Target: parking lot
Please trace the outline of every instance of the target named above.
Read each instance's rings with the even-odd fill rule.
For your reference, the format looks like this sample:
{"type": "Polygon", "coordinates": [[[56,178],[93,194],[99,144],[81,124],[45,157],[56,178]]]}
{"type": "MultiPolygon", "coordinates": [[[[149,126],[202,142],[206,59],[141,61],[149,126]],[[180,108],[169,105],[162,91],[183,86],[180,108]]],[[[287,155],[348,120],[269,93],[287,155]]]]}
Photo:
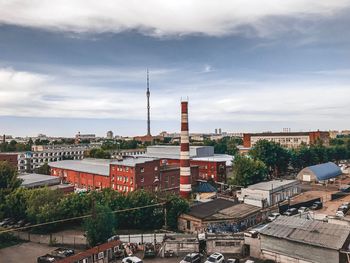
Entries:
{"type": "Polygon", "coordinates": [[[0,256],[1,262],[12,263],[18,263],[22,262],[35,263],[37,262],[37,257],[48,253],[57,248],[58,247],[52,247],[45,245],[29,242],[25,243],[23,243],[13,246],[5,248],[0,250],[0,256]]]}

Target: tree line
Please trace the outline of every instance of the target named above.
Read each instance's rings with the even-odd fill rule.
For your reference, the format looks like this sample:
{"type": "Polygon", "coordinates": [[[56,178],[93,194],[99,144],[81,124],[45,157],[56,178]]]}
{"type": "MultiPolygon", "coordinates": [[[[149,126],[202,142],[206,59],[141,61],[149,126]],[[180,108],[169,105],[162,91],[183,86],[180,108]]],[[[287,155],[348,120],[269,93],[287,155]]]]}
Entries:
{"type": "MultiPolygon", "coordinates": [[[[17,177],[16,170],[6,162],[0,162],[0,219],[8,217],[17,220],[24,220],[33,224],[37,224],[86,215],[93,214],[94,216],[85,220],[79,219],[74,223],[82,224],[92,245],[102,242],[106,238],[105,234],[102,239],[95,240],[94,235],[100,236],[95,232],[106,233],[110,236],[118,229],[139,229],[148,230],[161,228],[165,222],[165,215],[169,228],[176,229],[178,216],[189,209],[189,205],[187,201],[175,195],[170,194],[161,198],[153,193],[141,190],[128,193],[120,193],[111,189],[104,189],[101,191],[93,191],[85,193],[71,193],[65,196],[60,190],[52,190],[47,188],[27,189],[20,187],[21,182],[17,177]],[[166,206],[155,206],[142,209],[119,213],[114,214],[109,212],[114,211],[156,204],[166,202],[166,206]],[[168,208],[165,214],[164,207],[168,208]]],[[[41,227],[41,231],[51,231],[65,225],[69,225],[73,222],[54,224],[41,227]]]]}
{"type": "Polygon", "coordinates": [[[330,146],[323,145],[321,141],[319,141],[312,145],[302,145],[295,149],[289,149],[283,148],[280,144],[265,140],[258,141],[250,151],[247,156],[242,156],[236,155],[233,161],[233,173],[231,178],[229,178],[229,184],[234,185],[245,186],[266,180],[267,179],[278,178],[284,175],[295,175],[302,169],[306,167],[327,162],[333,162],[338,163],[342,160],[346,160],[350,159],[350,138],[342,143],[337,143],[331,142],[330,146]]]}

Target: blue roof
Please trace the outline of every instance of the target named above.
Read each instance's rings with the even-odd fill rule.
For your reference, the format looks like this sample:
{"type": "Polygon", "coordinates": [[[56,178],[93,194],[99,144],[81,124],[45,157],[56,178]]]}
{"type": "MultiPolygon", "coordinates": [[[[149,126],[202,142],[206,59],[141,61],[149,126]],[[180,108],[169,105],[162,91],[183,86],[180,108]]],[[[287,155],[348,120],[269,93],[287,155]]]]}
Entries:
{"type": "Polygon", "coordinates": [[[331,162],[327,162],[329,163],[325,163],[307,167],[309,169],[314,173],[318,181],[326,180],[337,177],[338,176],[342,174],[342,172],[340,168],[335,164],[331,162]]]}
{"type": "Polygon", "coordinates": [[[197,192],[205,193],[216,192],[217,192],[217,189],[209,183],[207,182],[203,182],[199,184],[197,188],[197,192]]]}

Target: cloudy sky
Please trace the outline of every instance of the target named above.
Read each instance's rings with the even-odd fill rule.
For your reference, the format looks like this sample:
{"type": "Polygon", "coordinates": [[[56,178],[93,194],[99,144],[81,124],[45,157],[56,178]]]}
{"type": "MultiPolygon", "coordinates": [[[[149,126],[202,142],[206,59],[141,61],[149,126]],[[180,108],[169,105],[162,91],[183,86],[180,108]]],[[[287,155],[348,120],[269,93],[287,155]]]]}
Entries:
{"type": "Polygon", "coordinates": [[[350,0],[219,0],[146,0],[98,0],[0,0],[0,133],[16,135],[34,135],[41,133],[58,136],[72,136],[78,131],[103,135],[109,130],[121,135],[141,135],[146,133],[146,102],[145,98],[146,78],[146,68],[150,69],[152,134],[156,134],[163,130],[179,131],[179,105],[181,98],[189,98],[190,108],[190,129],[194,132],[209,132],[221,127],[225,131],[279,131],[288,127],[295,131],[321,129],[349,129],[350,105],[350,0]]]}

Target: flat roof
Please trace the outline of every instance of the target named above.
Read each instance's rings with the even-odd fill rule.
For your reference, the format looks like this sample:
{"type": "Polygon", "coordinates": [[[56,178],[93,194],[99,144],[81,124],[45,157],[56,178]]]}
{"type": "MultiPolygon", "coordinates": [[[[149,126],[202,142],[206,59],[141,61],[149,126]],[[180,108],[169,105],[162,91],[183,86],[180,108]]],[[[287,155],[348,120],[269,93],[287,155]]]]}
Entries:
{"type": "Polygon", "coordinates": [[[322,134],[328,133],[330,132],[324,131],[311,131],[309,132],[272,132],[254,133],[247,133],[247,135],[256,136],[290,136],[309,136],[309,134],[314,132],[318,132],[322,134]]]}
{"type": "Polygon", "coordinates": [[[350,232],[350,227],[343,225],[327,223],[322,221],[314,220],[310,220],[303,218],[296,217],[280,216],[276,220],[262,228],[259,232],[263,235],[274,237],[280,239],[284,239],[305,244],[310,245],[338,250],[341,249],[349,236],[350,232]]]}
{"type": "Polygon", "coordinates": [[[77,171],[106,176],[109,176],[110,168],[110,164],[126,166],[130,167],[134,167],[139,164],[152,161],[157,160],[156,158],[140,157],[127,157],[120,161],[113,159],[93,159],[89,158],[81,160],[65,160],[53,162],[49,162],[50,167],[63,169],[77,171]]]}
{"type": "Polygon", "coordinates": [[[229,200],[220,198],[196,205],[190,208],[189,212],[185,214],[204,220],[212,221],[216,220],[220,221],[221,220],[227,220],[232,219],[230,220],[240,219],[252,214],[258,212],[262,209],[259,207],[247,204],[234,202],[233,200],[229,200]]]}
{"type": "Polygon", "coordinates": [[[297,183],[299,181],[295,180],[271,180],[273,181],[262,182],[248,186],[247,188],[249,189],[256,190],[271,190],[291,184],[297,183]]]}
{"type": "Polygon", "coordinates": [[[203,157],[196,157],[192,158],[192,160],[203,161],[220,162],[226,162],[226,166],[232,166],[232,162],[234,158],[234,156],[226,154],[214,154],[213,156],[203,157]]]}
{"type": "Polygon", "coordinates": [[[60,183],[60,178],[55,176],[39,174],[33,173],[29,173],[31,174],[21,174],[17,177],[23,180],[22,185],[24,187],[29,188],[41,186],[48,186],[55,185],[60,183]]]}

